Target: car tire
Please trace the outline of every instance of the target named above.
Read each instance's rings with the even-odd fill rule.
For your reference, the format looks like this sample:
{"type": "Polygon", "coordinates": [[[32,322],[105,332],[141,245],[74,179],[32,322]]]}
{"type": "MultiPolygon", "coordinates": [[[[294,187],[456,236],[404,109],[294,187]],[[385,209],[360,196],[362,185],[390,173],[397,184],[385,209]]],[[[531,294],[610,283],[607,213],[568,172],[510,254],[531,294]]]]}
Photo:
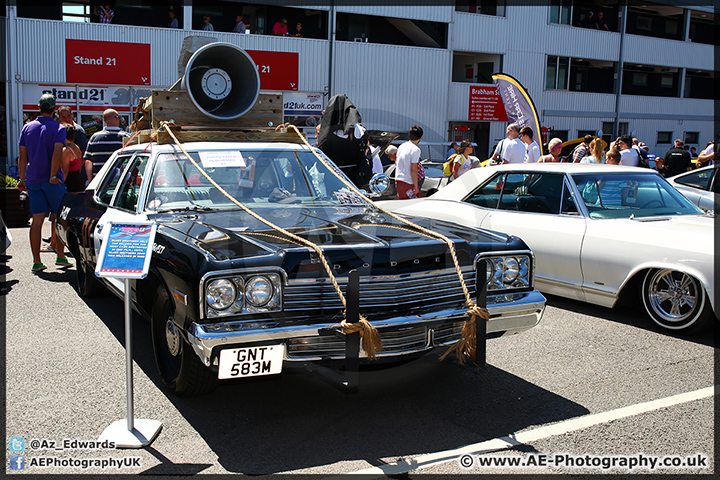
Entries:
{"type": "Polygon", "coordinates": [[[701,283],[695,278],[683,272],[667,269],[654,269],[647,272],[642,282],[641,293],[642,300],[645,311],[656,324],[668,330],[700,331],[710,326],[713,318],[712,311],[708,297],[701,283]]]}
{"type": "Polygon", "coordinates": [[[208,393],[215,389],[218,380],[217,375],[204,365],[187,342],[173,321],[173,306],[165,288],[159,287],[151,319],[151,331],[154,354],[157,368],[163,383],[173,394],[183,397],[189,397],[201,395],[208,393]]]}
{"type": "Polygon", "coordinates": [[[91,298],[103,296],[107,291],[97,278],[89,265],[84,260],[76,249],[72,251],[72,253],[76,262],[76,275],[78,286],[78,292],[82,298],[91,298]]]}

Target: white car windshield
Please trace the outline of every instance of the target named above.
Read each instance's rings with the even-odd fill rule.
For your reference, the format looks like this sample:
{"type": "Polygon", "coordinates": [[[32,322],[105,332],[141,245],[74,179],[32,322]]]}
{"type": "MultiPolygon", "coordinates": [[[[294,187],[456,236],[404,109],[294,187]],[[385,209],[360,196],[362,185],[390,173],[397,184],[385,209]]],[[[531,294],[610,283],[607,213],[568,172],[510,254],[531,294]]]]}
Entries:
{"type": "Polygon", "coordinates": [[[572,178],[576,184],[591,218],[597,219],[662,216],[675,215],[691,215],[704,214],[701,210],[690,202],[664,179],[658,175],[614,173],[593,173],[591,174],[573,174],[572,178]]]}
{"type": "MultiPolygon", "coordinates": [[[[226,192],[247,207],[259,206],[328,205],[365,205],[365,202],[355,189],[348,188],[338,177],[346,178],[328,158],[324,157],[331,169],[327,168],[310,150],[211,150],[190,153],[194,161],[226,192]]],[[[203,175],[183,153],[159,154],[153,172],[146,210],[158,212],[181,209],[224,208],[239,208],[203,175]]]]}

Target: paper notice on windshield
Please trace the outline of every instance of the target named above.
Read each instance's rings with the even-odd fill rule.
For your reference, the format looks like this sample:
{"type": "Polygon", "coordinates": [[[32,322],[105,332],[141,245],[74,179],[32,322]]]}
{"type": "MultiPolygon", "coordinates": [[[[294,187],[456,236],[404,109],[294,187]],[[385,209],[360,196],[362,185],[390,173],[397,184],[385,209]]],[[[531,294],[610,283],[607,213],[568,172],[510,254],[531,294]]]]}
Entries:
{"type": "Polygon", "coordinates": [[[237,167],[246,167],[246,163],[240,151],[201,151],[199,154],[203,168],[237,167]]]}

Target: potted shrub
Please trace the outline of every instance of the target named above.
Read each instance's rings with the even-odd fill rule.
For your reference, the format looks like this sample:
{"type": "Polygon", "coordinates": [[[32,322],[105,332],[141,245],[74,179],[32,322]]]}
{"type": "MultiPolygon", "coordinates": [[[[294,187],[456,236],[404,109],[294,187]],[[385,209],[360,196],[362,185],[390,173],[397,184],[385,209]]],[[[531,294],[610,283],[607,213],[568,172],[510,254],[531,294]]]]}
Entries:
{"type": "Polygon", "coordinates": [[[17,180],[4,174],[0,174],[0,190],[2,190],[2,202],[0,205],[5,223],[9,227],[22,227],[27,226],[30,216],[29,200],[25,200],[25,205],[21,207],[19,196],[19,192],[17,189],[17,180]]]}

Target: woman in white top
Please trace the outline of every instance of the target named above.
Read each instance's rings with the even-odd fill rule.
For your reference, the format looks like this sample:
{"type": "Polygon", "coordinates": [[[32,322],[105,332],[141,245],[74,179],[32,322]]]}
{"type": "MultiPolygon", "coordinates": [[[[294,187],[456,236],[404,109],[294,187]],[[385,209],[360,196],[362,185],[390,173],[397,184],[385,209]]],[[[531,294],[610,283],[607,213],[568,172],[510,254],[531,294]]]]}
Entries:
{"type": "Polygon", "coordinates": [[[599,164],[605,162],[604,156],[604,152],[602,146],[602,140],[596,137],[590,144],[590,155],[583,157],[580,161],[580,163],[590,163],[599,164]]]}
{"type": "Polygon", "coordinates": [[[453,166],[453,178],[456,179],[473,167],[473,162],[467,157],[472,153],[473,149],[471,142],[468,140],[463,140],[460,145],[458,152],[454,159],[453,166]]]}

